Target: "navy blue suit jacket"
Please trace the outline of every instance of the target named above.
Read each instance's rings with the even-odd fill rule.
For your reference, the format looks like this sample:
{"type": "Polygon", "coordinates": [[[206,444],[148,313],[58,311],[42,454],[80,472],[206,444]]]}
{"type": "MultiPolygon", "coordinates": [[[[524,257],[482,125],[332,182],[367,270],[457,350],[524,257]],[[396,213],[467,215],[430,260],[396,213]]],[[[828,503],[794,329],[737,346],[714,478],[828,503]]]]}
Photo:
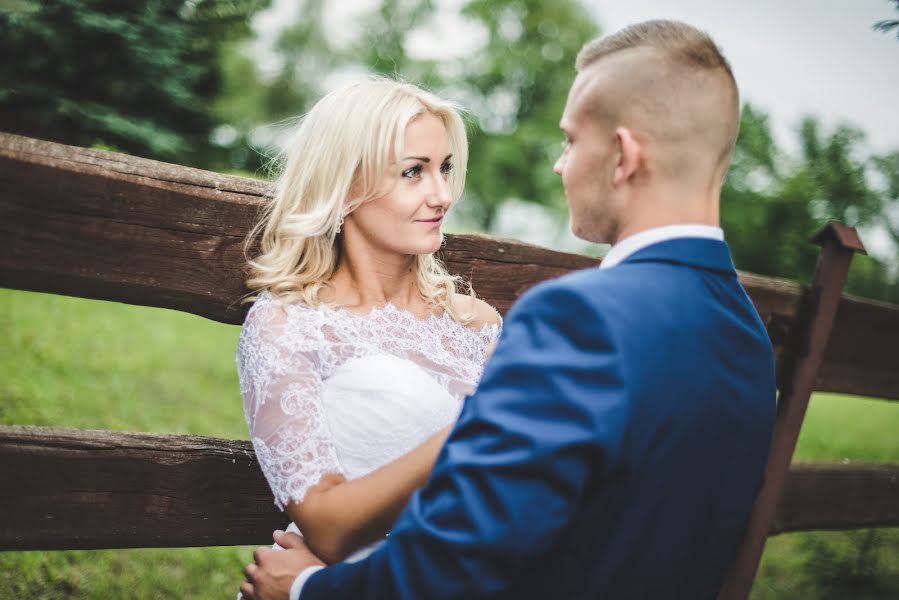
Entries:
{"type": "Polygon", "coordinates": [[[466,400],[459,421],[439,456],[428,484],[415,494],[382,547],[361,563],[335,565],[312,575],[301,594],[301,599],[577,598],[714,598],[740,540],[765,467],[775,409],[773,352],[763,324],[737,278],[726,243],[714,240],[685,238],[661,242],[638,251],[613,268],[585,270],[539,285],[524,295],[506,317],[503,334],[477,391],[466,400]]]}

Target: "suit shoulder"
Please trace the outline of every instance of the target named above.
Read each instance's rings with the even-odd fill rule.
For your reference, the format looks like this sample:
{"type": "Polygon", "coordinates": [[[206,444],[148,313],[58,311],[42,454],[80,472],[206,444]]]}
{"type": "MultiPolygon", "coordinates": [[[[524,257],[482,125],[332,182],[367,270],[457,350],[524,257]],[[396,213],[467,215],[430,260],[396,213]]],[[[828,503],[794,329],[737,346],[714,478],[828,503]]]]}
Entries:
{"type": "Polygon", "coordinates": [[[542,282],[528,290],[519,301],[541,301],[547,297],[560,296],[568,296],[573,297],[582,296],[592,301],[601,301],[602,295],[596,293],[597,288],[601,288],[607,285],[606,281],[610,279],[609,274],[611,270],[601,270],[597,268],[589,268],[572,272],[562,276],[542,282]]]}
{"type": "Polygon", "coordinates": [[[603,277],[597,269],[585,269],[542,282],[527,290],[515,303],[507,316],[507,320],[523,312],[542,315],[549,317],[555,314],[561,316],[572,311],[576,314],[583,314],[583,310],[593,311],[602,303],[601,294],[596,293],[597,286],[602,287],[601,281],[603,277]]]}

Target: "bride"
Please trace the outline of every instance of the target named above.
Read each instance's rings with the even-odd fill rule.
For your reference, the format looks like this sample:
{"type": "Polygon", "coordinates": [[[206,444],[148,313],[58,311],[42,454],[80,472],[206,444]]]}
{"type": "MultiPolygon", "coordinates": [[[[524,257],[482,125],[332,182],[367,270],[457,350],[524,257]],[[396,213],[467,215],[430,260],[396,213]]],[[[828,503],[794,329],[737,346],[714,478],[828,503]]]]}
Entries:
{"type": "Polygon", "coordinates": [[[279,508],[285,511],[313,551],[329,563],[362,558],[384,537],[415,489],[424,483],[465,396],[475,388],[489,349],[499,334],[500,315],[484,301],[456,292],[459,280],[449,274],[434,255],[443,242],[441,223],[463,188],[467,157],[465,126],[453,105],[412,85],[378,78],[345,86],[327,95],[303,118],[285,155],[273,199],[250,238],[260,244],[249,266],[248,288],[256,294],[239,339],[237,362],[245,415],[257,457],[279,508]]]}

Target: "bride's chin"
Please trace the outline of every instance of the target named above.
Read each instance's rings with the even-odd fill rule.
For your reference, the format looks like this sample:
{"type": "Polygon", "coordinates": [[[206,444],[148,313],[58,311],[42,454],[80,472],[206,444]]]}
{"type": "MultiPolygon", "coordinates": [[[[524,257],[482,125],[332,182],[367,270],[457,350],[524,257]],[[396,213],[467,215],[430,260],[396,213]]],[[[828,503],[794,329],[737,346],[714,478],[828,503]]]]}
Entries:
{"type": "Polygon", "coordinates": [[[437,236],[432,236],[430,239],[422,240],[409,249],[409,254],[418,255],[424,255],[433,254],[439,251],[443,245],[444,237],[442,233],[437,236]]]}

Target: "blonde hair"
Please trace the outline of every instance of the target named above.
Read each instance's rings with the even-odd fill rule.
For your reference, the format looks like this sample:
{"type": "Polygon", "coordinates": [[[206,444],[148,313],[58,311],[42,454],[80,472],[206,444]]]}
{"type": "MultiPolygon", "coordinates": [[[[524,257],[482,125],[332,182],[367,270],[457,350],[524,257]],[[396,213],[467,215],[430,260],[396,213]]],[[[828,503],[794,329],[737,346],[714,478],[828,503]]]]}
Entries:
{"type": "MultiPolygon", "coordinates": [[[[246,252],[258,241],[257,255],[248,261],[247,288],[254,294],[266,289],[284,302],[302,301],[312,306],[320,305],[318,294],[334,273],[339,259],[338,232],[344,217],[362,204],[383,195],[383,177],[403,154],[405,131],[411,121],[422,114],[435,115],[445,126],[454,163],[448,180],[454,203],[463,191],[468,153],[466,131],[457,106],[413,85],[380,77],[371,78],[339,88],[326,95],[302,118],[277,162],[279,174],[275,180],[272,199],[247,239],[246,252]]],[[[450,300],[462,278],[450,275],[433,253],[416,256],[415,267],[417,288],[429,305],[445,309],[455,319],[466,323],[471,317],[454,311],[450,300]]]]}

